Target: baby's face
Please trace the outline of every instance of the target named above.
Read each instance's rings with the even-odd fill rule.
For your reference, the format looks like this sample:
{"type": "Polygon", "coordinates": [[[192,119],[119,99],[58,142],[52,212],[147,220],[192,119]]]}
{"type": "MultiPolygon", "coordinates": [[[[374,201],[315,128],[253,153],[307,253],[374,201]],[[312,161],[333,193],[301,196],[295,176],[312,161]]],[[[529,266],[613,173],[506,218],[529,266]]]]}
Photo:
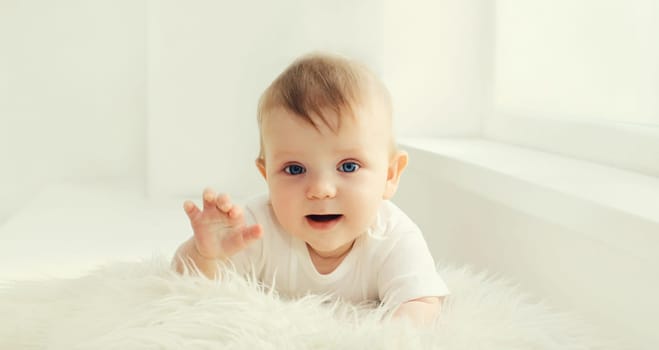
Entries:
{"type": "Polygon", "coordinates": [[[356,118],[343,117],[338,132],[334,132],[320,121],[317,129],[306,121],[281,108],[271,111],[262,124],[266,179],[274,212],[282,227],[289,233],[307,242],[316,252],[329,255],[342,251],[373,224],[379,207],[384,197],[391,150],[391,126],[384,110],[376,106],[368,109],[355,109],[356,118]]]}

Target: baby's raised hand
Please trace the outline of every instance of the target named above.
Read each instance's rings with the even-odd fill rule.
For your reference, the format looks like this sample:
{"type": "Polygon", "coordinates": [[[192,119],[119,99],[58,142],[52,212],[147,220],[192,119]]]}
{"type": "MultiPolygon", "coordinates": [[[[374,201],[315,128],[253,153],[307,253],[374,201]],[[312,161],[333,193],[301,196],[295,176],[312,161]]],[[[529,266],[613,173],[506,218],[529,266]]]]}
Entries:
{"type": "Polygon", "coordinates": [[[233,204],[228,195],[217,195],[213,190],[206,188],[203,193],[203,211],[199,209],[192,201],[185,201],[184,209],[190,221],[194,234],[194,241],[197,252],[205,259],[223,259],[228,258],[247,247],[252,242],[261,237],[263,229],[259,224],[246,227],[242,209],[233,204]]]}

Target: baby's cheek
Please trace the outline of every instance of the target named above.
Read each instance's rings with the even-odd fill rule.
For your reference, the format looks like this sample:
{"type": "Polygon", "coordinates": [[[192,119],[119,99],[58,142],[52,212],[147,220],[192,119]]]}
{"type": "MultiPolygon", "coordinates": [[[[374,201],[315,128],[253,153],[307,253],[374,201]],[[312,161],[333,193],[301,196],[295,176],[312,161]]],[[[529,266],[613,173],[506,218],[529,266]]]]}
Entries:
{"type": "Polygon", "coordinates": [[[376,198],[380,198],[384,192],[386,181],[382,179],[373,177],[363,177],[351,183],[349,187],[349,192],[358,197],[363,201],[370,201],[376,198]]]}
{"type": "Polygon", "coordinates": [[[291,186],[287,184],[287,182],[282,179],[272,176],[274,177],[269,180],[268,184],[270,195],[271,200],[276,200],[281,201],[283,197],[290,196],[290,188],[291,186]]]}
{"type": "Polygon", "coordinates": [[[295,194],[291,191],[290,191],[285,188],[279,187],[275,189],[271,189],[270,194],[270,198],[273,209],[277,216],[280,221],[285,221],[294,214],[296,206],[295,194]]]}

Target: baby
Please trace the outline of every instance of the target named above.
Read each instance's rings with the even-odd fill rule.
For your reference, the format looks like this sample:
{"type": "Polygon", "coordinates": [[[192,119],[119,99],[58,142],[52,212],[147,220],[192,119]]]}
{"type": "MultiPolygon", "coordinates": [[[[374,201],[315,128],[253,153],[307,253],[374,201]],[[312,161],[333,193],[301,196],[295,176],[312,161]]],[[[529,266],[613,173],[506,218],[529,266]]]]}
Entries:
{"type": "Polygon", "coordinates": [[[193,228],[193,236],[179,247],[173,262],[177,271],[182,272],[192,263],[209,278],[219,278],[222,262],[228,262],[241,273],[252,273],[265,283],[270,283],[281,294],[296,297],[310,293],[327,294],[352,302],[378,301],[393,311],[393,317],[408,317],[416,324],[428,324],[439,312],[443,298],[449,291],[437,273],[434,262],[420,230],[402,211],[389,201],[397,189],[400,177],[408,162],[407,153],[396,149],[392,127],[392,110],[388,92],[379,79],[363,65],[341,57],[325,54],[313,54],[294,61],[263,93],[258,106],[258,119],[261,147],[256,166],[268,185],[269,195],[250,200],[243,208],[234,204],[228,195],[218,195],[209,188],[204,191],[201,211],[192,201],[185,201],[184,208],[193,228]]]}

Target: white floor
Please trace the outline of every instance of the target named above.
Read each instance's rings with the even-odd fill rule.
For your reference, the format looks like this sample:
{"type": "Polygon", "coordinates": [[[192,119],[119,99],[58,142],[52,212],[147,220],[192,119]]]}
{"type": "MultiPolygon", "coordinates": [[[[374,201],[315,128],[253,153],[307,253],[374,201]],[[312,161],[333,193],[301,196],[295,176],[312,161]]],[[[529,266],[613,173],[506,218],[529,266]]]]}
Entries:
{"type": "Polygon", "coordinates": [[[56,277],[77,277],[102,264],[117,261],[136,261],[156,255],[171,256],[180,243],[191,234],[187,218],[182,208],[182,200],[147,200],[142,189],[136,186],[117,184],[91,185],[76,185],[65,184],[49,187],[0,227],[0,279],[38,279],[56,277]]]}

